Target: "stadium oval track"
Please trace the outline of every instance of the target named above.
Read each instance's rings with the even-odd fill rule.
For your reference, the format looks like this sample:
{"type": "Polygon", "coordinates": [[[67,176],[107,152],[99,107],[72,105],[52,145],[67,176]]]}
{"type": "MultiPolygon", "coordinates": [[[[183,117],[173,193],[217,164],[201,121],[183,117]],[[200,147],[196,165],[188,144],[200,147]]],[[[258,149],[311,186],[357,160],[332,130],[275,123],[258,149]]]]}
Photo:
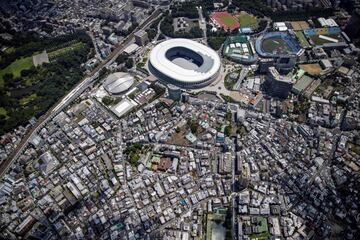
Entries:
{"type": "Polygon", "coordinates": [[[148,64],[150,72],[164,82],[169,83],[184,88],[200,88],[209,84],[216,79],[219,74],[221,65],[220,58],[216,52],[203,44],[187,39],[172,39],[160,43],[156,46],[154,48],[151,52],[148,64]]]}

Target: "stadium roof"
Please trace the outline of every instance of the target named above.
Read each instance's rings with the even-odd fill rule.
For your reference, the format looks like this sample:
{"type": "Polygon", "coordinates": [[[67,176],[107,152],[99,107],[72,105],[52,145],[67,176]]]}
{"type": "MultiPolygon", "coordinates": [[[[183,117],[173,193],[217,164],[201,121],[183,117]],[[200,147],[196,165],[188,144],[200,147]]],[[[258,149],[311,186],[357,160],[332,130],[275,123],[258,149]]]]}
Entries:
{"type": "Polygon", "coordinates": [[[123,92],[127,90],[132,86],[134,82],[134,78],[130,74],[122,72],[118,72],[110,74],[108,77],[107,77],[105,82],[104,85],[105,90],[113,94],[118,94],[123,92]]]}
{"type": "MultiPolygon", "coordinates": [[[[157,45],[151,52],[149,60],[151,64],[156,70],[169,77],[177,81],[187,83],[195,83],[205,81],[213,77],[219,70],[221,65],[219,56],[215,51],[204,45],[194,41],[187,39],[182,39],[173,39],[162,42],[157,45]],[[195,55],[199,55],[202,59],[202,64],[196,68],[190,68],[184,65],[185,64],[174,63],[174,61],[169,60],[166,55],[168,51],[175,48],[185,48],[185,50],[191,50],[189,51],[184,51],[184,54],[191,54],[192,51],[195,55]]],[[[189,58],[193,58],[190,55],[189,58]]]]}

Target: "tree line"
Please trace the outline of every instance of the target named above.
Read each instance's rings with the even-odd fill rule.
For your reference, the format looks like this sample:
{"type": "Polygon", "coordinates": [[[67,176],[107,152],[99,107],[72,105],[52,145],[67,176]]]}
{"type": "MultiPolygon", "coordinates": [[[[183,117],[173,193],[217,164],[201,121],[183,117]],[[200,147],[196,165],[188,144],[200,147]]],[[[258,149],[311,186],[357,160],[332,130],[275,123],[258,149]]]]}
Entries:
{"type": "Polygon", "coordinates": [[[73,34],[69,34],[56,37],[52,38],[42,38],[36,35],[29,33],[23,33],[25,34],[17,33],[13,34],[13,40],[6,40],[0,37],[0,44],[12,47],[15,49],[12,53],[0,52],[0,69],[4,68],[9,65],[18,58],[31,56],[35,53],[44,51],[42,50],[52,51],[56,50],[62,47],[62,44],[76,40],[81,41],[85,43],[89,46],[93,45],[92,44],[91,39],[85,31],[78,31],[73,34]]]}
{"type": "MultiPolygon", "coordinates": [[[[46,63],[41,66],[21,71],[21,76],[16,78],[11,74],[4,75],[4,86],[0,88],[0,106],[6,110],[6,115],[0,115],[0,134],[7,132],[20,125],[25,125],[30,118],[34,117],[39,117],[42,115],[79,81],[84,77],[83,70],[81,66],[88,58],[92,45],[91,39],[81,34],[76,34],[72,36],[64,36],[59,38],[55,38],[54,42],[60,44],[70,40],[77,39],[86,43],[84,47],[71,51],[59,56],[49,63],[46,63]],[[36,97],[30,101],[23,104],[20,100],[32,95],[36,97]]],[[[35,42],[29,45],[33,46],[33,51],[40,49],[41,43],[46,42],[51,40],[42,40],[39,42],[35,42]]],[[[27,47],[25,52],[31,55],[27,47]]],[[[16,57],[21,57],[18,53],[14,53],[16,57]]]]}
{"type": "Polygon", "coordinates": [[[201,29],[197,26],[191,28],[189,32],[183,31],[175,31],[173,24],[173,16],[174,15],[170,14],[166,16],[162,22],[160,28],[161,32],[165,35],[172,38],[200,38],[202,37],[202,33],[201,29]]]}
{"type": "Polygon", "coordinates": [[[328,17],[334,14],[334,9],[330,8],[326,9],[322,8],[311,8],[309,7],[302,10],[279,11],[275,11],[270,7],[267,6],[263,1],[259,0],[233,0],[231,4],[228,9],[230,12],[235,10],[236,8],[240,9],[261,17],[265,16],[270,17],[273,21],[298,20],[304,20],[308,19],[313,16],[320,17],[328,17]]]}

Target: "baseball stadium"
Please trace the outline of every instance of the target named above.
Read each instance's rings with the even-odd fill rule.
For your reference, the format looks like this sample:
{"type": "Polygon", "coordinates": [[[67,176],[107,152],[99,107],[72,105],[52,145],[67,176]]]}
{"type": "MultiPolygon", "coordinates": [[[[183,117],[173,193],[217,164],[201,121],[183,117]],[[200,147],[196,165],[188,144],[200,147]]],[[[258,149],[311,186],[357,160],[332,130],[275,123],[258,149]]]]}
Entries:
{"type": "Polygon", "coordinates": [[[243,64],[253,64],[257,59],[257,55],[256,53],[252,42],[250,42],[248,37],[244,35],[237,35],[235,36],[230,36],[225,40],[223,50],[223,55],[232,61],[243,64]]]}
{"type": "Polygon", "coordinates": [[[270,58],[274,58],[286,56],[291,55],[301,55],[303,51],[299,43],[296,38],[285,32],[271,32],[257,38],[255,46],[256,51],[261,57],[270,58]]]}

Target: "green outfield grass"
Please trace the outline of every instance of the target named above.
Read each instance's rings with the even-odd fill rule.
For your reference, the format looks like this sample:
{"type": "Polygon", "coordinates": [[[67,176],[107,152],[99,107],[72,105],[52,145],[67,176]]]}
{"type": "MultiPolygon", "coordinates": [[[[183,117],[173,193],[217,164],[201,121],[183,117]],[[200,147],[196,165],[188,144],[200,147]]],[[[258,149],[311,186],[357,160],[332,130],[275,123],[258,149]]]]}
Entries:
{"type": "Polygon", "coordinates": [[[267,52],[271,53],[275,50],[276,50],[283,53],[290,51],[292,51],[291,50],[285,41],[281,38],[267,38],[269,39],[264,39],[262,43],[262,47],[265,52],[267,52]]]}
{"type": "Polygon", "coordinates": [[[254,29],[256,29],[258,26],[258,22],[257,18],[253,15],[246,12],[242,11],[237,17],[240,23],[240,25],[242,28],[245,27],[250,27],[254,29]]]}
{"type": "Polygon", "coordinates": [[[229,16],[222,16],[221,19],[225,25],[230,26],[236,25],[237,23],[237,22],[233,17],[229,16]]]}
{"type": "Polygon", "coordinates": [[[302,32],[303,31],[297,31],[296,34],[296,36],[298,40],[303,48],[310,48],[311,45],[310,45],[305,36],[302,32]]]}
{"type": "Polygon", "coordinates": [[[24,57],[26,58],[22,58],[18,59],[5,68],[1,70],[0,71],[0,86],[3,86],[4,83],[3,76],[8,73],[12,73],[14,77],[20,77],[21,75],[21,71],[25,69],[29,69],[33,66],[33,62],[32,57],[24,57]]]}

